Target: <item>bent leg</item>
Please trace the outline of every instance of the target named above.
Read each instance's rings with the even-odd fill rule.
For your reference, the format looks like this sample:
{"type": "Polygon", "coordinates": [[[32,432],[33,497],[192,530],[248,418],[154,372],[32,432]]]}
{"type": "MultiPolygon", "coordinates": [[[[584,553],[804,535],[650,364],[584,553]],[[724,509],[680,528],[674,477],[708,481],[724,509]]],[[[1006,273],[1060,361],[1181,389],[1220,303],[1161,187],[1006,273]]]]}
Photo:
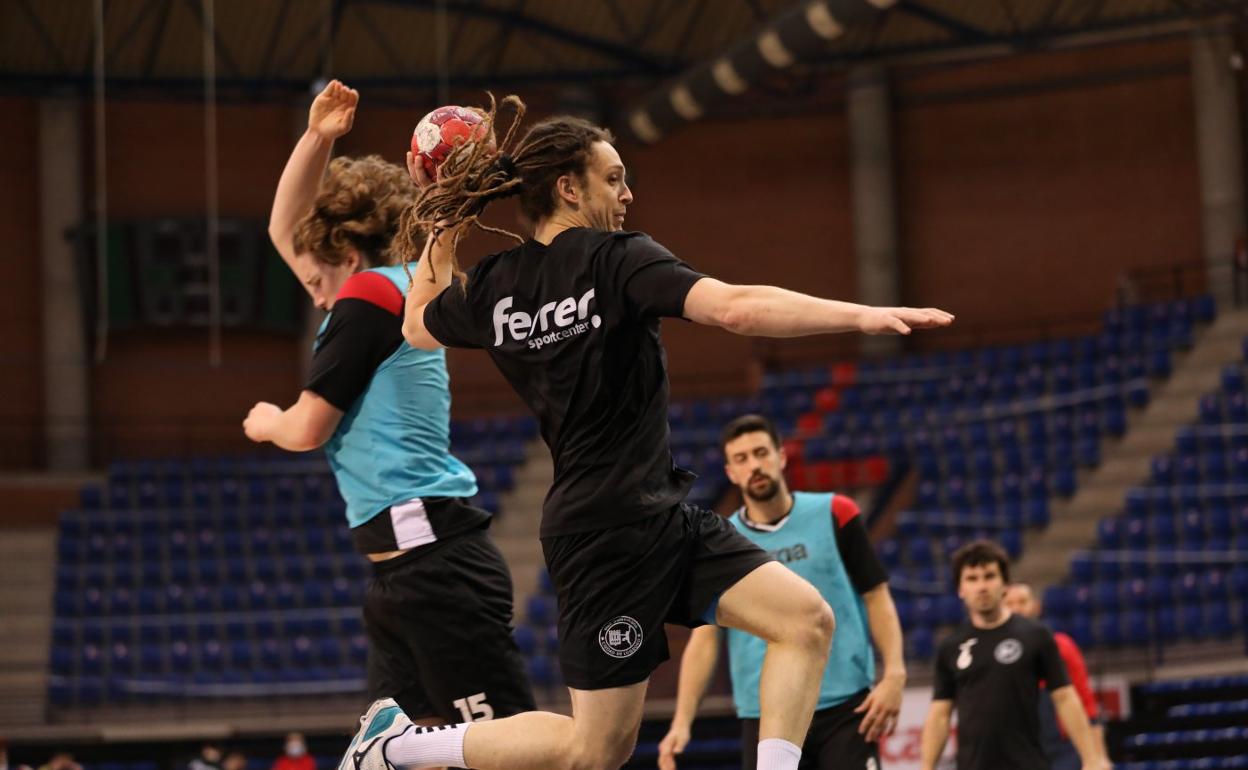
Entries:
{"type": "Polygon", "coordinates": [[[815,588],[799,576],[776,562],[770,562],[755,569],[727,590],[719,599],[716,616],[718,624],[748,632],[768,642],[760,683],[760,740],[779,738],[800,747],[803,743],[817,702],[824,668],[827,662],[834,626],[834,619],[830,608],[815,588]]]}
{"type": "Polygon", "coordinates": [[[572,690],[573,717],[546,712],[528,712],[505,718],[458,725],[446,730],[415,731],[410,728],[390,739],[384,750],[387,758],[394,765],[409,770],[432,767],[450,761],[455,765],[481,770],[616,770],[628,760],[635,746],[646,692],[646,681],[631,686],[592,691],[572,690]]]}

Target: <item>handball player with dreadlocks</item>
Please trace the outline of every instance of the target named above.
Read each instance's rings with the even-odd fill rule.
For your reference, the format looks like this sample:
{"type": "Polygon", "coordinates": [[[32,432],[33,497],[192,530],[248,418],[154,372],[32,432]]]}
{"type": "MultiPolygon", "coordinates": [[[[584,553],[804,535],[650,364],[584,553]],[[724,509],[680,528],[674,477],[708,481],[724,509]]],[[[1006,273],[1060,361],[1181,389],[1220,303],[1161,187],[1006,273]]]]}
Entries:
{"type": "Polygon", "coordinates": [[[407,297],[403,333],[419,349],[482,348],[536,415],[554,460],[555,478],[545,501],[540,534],[545,557],[558,597],[561,668],[571,691],[572,717],[534,711],[494,721],[435,728],[413,727],[387,700],[372,704],[341,766],[346,770],[448,766],[482,770],[615,769],[629,759],[636,740],[648,678],[668,654],[664,622],[695,626],[712,623],[749,632],[768,642],[761,678],[757,770],[796,770],[835,625],[829,606],[809,583],[774,561],[717,514],[683,503],[695,476],[674,464],[669,446],[667,359],[659,335],[660,318],[682,318],[739,334],[779,337],[846,332],[897,334],[951,324],[952,316],[942,310],[871,307],[817,298],[769,286],[736,286],[702,275],[644,234],[622,229],[633,195],[610,132],[577,118],[557,117],[538,122],[512,147],[524,105],[509,96],[517,116],[496,151],[483,141],[461,146],[401,223],[395,246],[405,260],[422,253],[423,233],[433,232],[423,253],[441,293],[424,305],[414,292],[407,297]],[[466,274],[455,265],[455,246],[493,199],[518,194],[521,211],[535,229],[514,248],[485,257],[466,274]]]}

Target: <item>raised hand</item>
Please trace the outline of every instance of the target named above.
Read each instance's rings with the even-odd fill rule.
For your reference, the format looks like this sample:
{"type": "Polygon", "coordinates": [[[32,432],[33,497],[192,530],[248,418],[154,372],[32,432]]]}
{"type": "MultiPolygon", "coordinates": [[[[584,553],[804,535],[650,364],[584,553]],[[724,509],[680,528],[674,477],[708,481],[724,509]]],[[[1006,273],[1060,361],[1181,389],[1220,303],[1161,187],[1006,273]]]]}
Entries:
{"type": "Polygon", "coordinates": [[[431,178],[418,158],[409,150],[406,154],[406,163],[410,178],[417,187],[422,190],[432,185],[435,180],[431,178]]]}
{"type": "Polygon", "coordinates": [[[335,79],[330,82],[314,100],[310,108],[308,126],[310,130],[331,141],[343,136],[351,130],[359,97],[358,91],[347,87],[340,81],[335,79]]]}

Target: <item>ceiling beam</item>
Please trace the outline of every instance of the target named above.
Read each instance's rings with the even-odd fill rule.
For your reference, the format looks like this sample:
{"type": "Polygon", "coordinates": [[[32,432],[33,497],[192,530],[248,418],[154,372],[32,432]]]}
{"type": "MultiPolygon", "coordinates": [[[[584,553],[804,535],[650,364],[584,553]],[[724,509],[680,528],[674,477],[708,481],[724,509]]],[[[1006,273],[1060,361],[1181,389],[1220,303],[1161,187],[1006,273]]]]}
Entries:
{"type": "Polygon", "coordinates": [[[328,28],[324,46],[317,61],[317,76],[327,76],[331,67],[332,57],[337,33],[341,25],[341,19],[346,7],[348,0],[333,0],[333,4],[327,20],[328,28]]]}
{"type": "MultiPolygon", "coordinates": [[[[513,27],[505,23],[500,22],[498,32],[492,41],[494,46],[487,71],[494,76],[499,75],[513,32],[513,27]]],[[[510,9],[514,13],[522,13],[528,0],[514,0],[510,9]]],[[[484,52],[478,56],[484,56],[484,52]]]]}
{"type": "Polygon", "coordinates": [[[134,16],[128,26],[115,40],[113,44],[106,52],[106,61],[114,59],[119,52],[124,49],[143,24],[158,5],[161,0],[147,0],[134,16]]]}
{"type": "Polygon", "coordinates": [[[265,50],[265,54],[260,67],[260,74],[267,77],[270,73],[272,64],[280,37],[285,28],[286,20],[289,13],[292,0],[283,0],[282,4],[279,9],[277,17],[273,23],[265,50]]]}
{"type": "MultiPolygon", "coordinates": [[[[236,76],[241,74],[236,61],[225,45],[220,34],[220,28],[214,21],[212,33],[214,46],[217,57],[225,66],[229,72],[236,76]]],[[[207,21],[204,15],[202,0],[185,0],[186,5],[190,8],[198,21],[202,31],[207,29],[207,21]]]]}
{"type": "Polygon", "coordinates": [[[161,6],[155,29],[150,39],[148,48],[144,58],[143,77],[150,77],[155,68],[155,64],[164,39],[164,35],[174,0],[164,0],[161,6]]]}
{"type": "Polygon", "coordinates": [[[444,5],[448,12],[493,20],[515,27],[517,31],[527,32],[610,57],[621,63],[631,65],[636,71],[651,74],[668,74],[672,69],[664,63],[642,53],[632,46],[623,44],[614,40],[587,34],[532,16],[503,7],[476,4],[467,0],[356,0],[360,2],[385,3],[423,10],[436,10],[439,5],[444,5]]]}
{"type": "Polygon", "coordinates": [[[57,68],[61,70],[68,70],[68,63],[52,36],[35,11],[30,6],[27,0],[18,0],[18,5],[35,33],[51,56],[57,68]]]}
{"type": "Polygon", "coordinates": [[[373,39],[396,76],[402,76],[406,69],[399,54],[390,44],[385,33],[370,16],[367,7],[362,4],[354,8],[355,16],[373,39]]]}
{"type": "Polygon", "coordinates": [[[956,18],[944,12],[932,8],[916,0],[901,0],[895,8],[910,15],[951,32],[956,40],[967,42],[974,42],[982,40],[991,34],[987,31],[956,18]]]}
{"type": "Polygon", "coordinates": [[[688,60],[685,51],[704,14],[707,4],[707,0],[697,0],[697,3],[690,15],[671,54],[672,61],[688,60]]]}

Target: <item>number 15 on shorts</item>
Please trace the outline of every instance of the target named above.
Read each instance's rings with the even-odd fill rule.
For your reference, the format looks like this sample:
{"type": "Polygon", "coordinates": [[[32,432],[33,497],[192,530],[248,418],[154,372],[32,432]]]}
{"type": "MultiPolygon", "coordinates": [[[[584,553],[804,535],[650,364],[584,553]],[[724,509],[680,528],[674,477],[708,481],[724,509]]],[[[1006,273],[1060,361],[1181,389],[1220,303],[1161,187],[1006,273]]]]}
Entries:
{"type": "Polygon", "coordinates": [[[453,706],[459,710],[465,722],[486,721],[494,718],[494,710],[486,701],[486,694],[482,692],[453,701],[453,706]]]}

